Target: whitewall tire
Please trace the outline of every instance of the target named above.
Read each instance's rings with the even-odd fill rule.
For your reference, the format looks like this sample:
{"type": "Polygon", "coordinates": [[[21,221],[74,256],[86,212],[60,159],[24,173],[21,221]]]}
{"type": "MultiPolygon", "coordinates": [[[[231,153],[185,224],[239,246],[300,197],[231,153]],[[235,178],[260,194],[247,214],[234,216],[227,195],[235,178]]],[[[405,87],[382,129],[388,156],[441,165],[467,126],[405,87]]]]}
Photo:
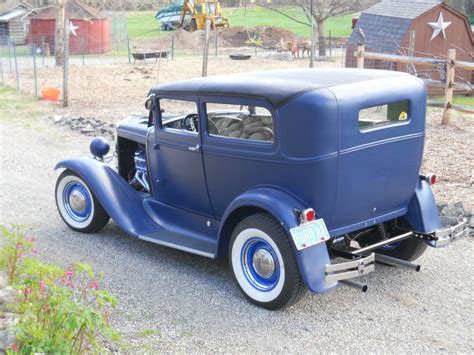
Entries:
{"type": "Polygon", "coordinates": [[[235,279],[240,289],[247,299],[259,306],[272,310],[289,306],[301,298],[306,293],[306,288],[302,280],[296,263],[296,259],[291,245],[286,233],[276,220],[266,213],[260,213],[248,217],[241,221],[233,231],[229,245],[229,263],[235,279]]]}
{"type": "Polygon", "coordinates": [[[96,232],[105,226],[109,220],[109,217],[88,186],[77,174],[69,170],[65,170],[59,177],[56,184],[55,193],[56,203],[60,216],[69,227],[74,230],[86,233],[91,233],[96,232]]]}

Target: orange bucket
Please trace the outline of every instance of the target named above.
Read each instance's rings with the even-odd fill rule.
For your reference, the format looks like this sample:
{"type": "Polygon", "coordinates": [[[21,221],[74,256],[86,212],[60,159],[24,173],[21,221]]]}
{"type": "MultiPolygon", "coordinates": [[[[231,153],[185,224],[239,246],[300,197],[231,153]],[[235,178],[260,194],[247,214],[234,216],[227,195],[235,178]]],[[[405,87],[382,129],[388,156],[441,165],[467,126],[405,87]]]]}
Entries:
{"type": "Polygon", "coordinates": [[[41,90],[41,92],[43,100],[51,101],[55,102],[59,101],[60,93],[61,93],[60,90],[52,87],[46,87],[41,90]]]}

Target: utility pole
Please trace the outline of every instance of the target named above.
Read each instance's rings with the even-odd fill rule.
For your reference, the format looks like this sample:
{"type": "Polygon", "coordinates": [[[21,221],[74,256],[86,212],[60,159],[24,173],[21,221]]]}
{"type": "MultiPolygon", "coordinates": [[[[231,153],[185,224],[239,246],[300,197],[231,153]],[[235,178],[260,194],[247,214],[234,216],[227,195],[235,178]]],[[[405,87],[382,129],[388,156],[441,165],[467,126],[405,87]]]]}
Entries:
{"type": "Polygon", "coordinates": [[[67,0],[56,0],[56,8],[55,31],[55,62],[56,66],[62,66],[64,61],[64,54],[65,24],[66,10],[67,0]]]}
{"type": "Polygon", "coordinates": [[[310,0],[310,6],[311,26],[311,42],[310,61],[310,67],[313,68],[314,68],[314,62],[315,64],[314,57],[315,46],[314,25],[313,5],[313,0],[310,0]]]}
{"type": "Polygon", "coordinates": [[[203,60],[202,75],[203,77],[207,76],[208,58],[209,38],[210,33],[209,35],[211,25],[211,21],[209,17],[206,17],[205,37],[203,60]]]}

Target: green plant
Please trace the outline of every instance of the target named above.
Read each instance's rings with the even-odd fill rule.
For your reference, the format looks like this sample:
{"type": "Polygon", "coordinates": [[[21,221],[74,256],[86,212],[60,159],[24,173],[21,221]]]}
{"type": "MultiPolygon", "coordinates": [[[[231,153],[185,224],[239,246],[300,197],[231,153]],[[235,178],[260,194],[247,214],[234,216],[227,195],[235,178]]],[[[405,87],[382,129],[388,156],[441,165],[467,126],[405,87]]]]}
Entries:
{"type": "Polygon", "coordinates": [[[16,226],[10,229],[0,226],[0,231],[3,241],[1,252],[2,257],[0,266],[5,269],[13,287],[19,291],[18,303],[11,305],[11,310],[19,315],[19,321],[15,327],[16,343],[10,348],[9,353],[19,352],[24,353],[57,353],[80,354],[86,352],[104,352],[106,342],[116,341],[120,338],[110,325],[108,320],[110,311],[117,303],[116,299],[106,291],[100,289],[99,281],[104,275],[95,273],[89,265],[82,263],[76,263],[66,269],[42,262],[35,257],[35,239],[31,237],[25,237],[20,228],[16,226]]]}

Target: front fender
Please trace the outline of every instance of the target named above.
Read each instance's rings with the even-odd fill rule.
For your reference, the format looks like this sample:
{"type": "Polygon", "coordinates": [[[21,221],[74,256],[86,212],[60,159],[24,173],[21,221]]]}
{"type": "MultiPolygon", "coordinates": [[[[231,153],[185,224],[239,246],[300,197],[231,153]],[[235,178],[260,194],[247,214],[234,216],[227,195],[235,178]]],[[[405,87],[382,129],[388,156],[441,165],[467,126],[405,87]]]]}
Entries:
{"type": "Polygon", "coordinates": [[[424,180],[420,179],[416,185],[415,192],[409,205],[407,213],[404,217],[410,224],[414,231],[422,233],[431,233],[442,227],[439,216],[435,200],[429,184],[424,180]]]}
{"type": "Polygon", "coordinates": [[[248,191],[242,194],[233,200],[224,213],[219,233],[219,245],[222,241],[223,235],[222,231],[226,221],[233,212],[242,207],[256,207],[265,210],[270,214],[279,222],[286,232],[293,248],[296,257],[299,270],[307,287],[313,292],[321,293],[336,285],[328,285],[324,283],[325,269],[325,264],[330,264],[330,260],[326,244],[322,243],[317,244],[305,249],[298,251],[293,241],[290,236],[290,229],[299,225],[299,220],[292,210],[295,208],[303,210],[309,207],[292,194],[278,188],[272,187],[259,187],[248,191]]]}
{"type": "Polygon", "coordinates": [[[77,174],[84,180],[107,213],[125,232],[135,236],[146,235],[156,231],[157,227],[146,212],[143,206],[143,199],[142,195],[136,192],[126,181],[107,165],[95,159],[82,157],[64,160],[60,162],[55,166],[55,170],[62,168],[70,170],[77,174]]]}

